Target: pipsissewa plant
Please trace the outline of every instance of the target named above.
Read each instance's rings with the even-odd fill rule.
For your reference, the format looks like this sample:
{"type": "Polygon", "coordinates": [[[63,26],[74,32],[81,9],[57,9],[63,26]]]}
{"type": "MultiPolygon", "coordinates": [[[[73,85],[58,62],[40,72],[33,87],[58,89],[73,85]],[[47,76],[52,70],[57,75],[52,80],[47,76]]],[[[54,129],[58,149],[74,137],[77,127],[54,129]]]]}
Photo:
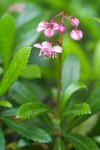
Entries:
{"type": "MultiPolygon", "coordinates": [[[[78,81],[79,79],[79,74],[80,66],[79,61],[76,55],[70,55],[65,61],[61,69],[62,70],[61,77],[61,89],[59,88],[60,93],[59,100],[59,105],[55,104],[53,108],[42,103],[35,97],[34,92],[29,89],[29,86],[24,86],[20,81],[20,80],[15,83],[10,89],[10,87],[17,79],[25,65],[27,61],[31,48],[22,48],[14,57],[3,78],[0,84],[0,89],[1,101],[0,105],[3,106],[11,107],[13,106],[3,99],[5,98],[9,99],[8,94],[10,95],[12,99],[16,100],[20,104],[25,104],[20,107],[16,117],[23,118],[31,118],[26,120],[22,119],[17,120],[14,116],[16,115],[17,110],[16,108],[12,109],[5,110],[0,112],[0,123],[3,127],[4,123],[6,124],[15,131],[22,136],[30,140],[30,141],[23,139],[19,140],[19,145],[21,144],[24,146],[30,145],[34,145],[33,149],[38,142],[38,147],[41,145],[41,149],[50,149],[59,150],[72,149],[73,146],[75,146],[76,150],[85,150],[83,149],[90,150],[88,149],[94,150],[98,149],[96,145],[91,139],[81,135],[72,134],[73,132],[73,128],[80,124],[84,120],[91,116],[89,107],[90,105],[92,114],[94,114],[100,110],[100,88],[95,89],[95,90],[86,102],[81,104],[76,104],[75,100],[71,101],[71,105],[68,104],[73,93],[78,90],[82,88],[87,88],[84,84],[78,81]],[[36,144],[32,142],[33,141],[36,141],[36,144]],[[50,142],[51,144],[44,144],[50,142]],[[9,90],[6,94],[6,92],[9,88],[9,90]],[[68,144],[72,142],[72,145],[68,144]]],[[[55,58],[57,54],[63,52],[62,47],[59,40],[49,43],[47,42],[42,45],[41,44],[37,45],[41,48],[40,54],[47,58],[49,57],[55,58]],[[59,46],[48,47],[55,43],[59,46]],[[41,46],[46,46],[45,49],[41,46]],[[49,54],[48,52],[49,49],[49,54]]],[[[58,18],[54,18],[54,21],[56,21],[56,30],[51,28],[48,30],[46,32],[46,27],[48,28],[50,24],[46,23],[48,26],[44,27],[42,27],[42,31],[47,35],[53,32],[53,34],[58,31],[58,24],[60,33],[65,31],[65,27],[61,29],[62,23],[59,24],[56,20],[58,18]]],[[[4,27],[4,23],[6,22],[8,27],[12,22],[8,19],[7,23],[5,19],[10,17],[5,15],[1,28],[5,28],[2,32],[7,30],[8,36],[6,39],[6,46],[9,45],[9,37],[13,34],[10,34],[10,29],[4,27]]],[[[0,146],[1,150],[5,150],[4,146],[5,142],[2,130],[0,127],[0,146]]],[[[30,75],[27,76],[28,66],[26,70],[21,76],[30,78],[30,75]]],[[[35,77],[41,77],[36,70],[38,69],[33,69],[33,74],[37,72],[38,75],[35,74],[35,77]]],[[[73,26],[77,29],[77,25],[79,24],[79,20],[75,19],[78,24],[73,26]]],[[[70,15],[68,15],[68,20],[74,18],[70,15]]],[[[5,45],[5,41],[1,39],[2,45],[5,45]]],[[[6,49],[2,48],[2,52],[5,52],[6,56],[6,49]]],[[[62,16],[62,11],[59,15],[59,17],[62,16]]],[[[56,90],[54,97],[57,97],[56,90]]],[[[39,87],[35,85],[35,90],[39,87]]],[[[4,36],[5,38],[5,34],[1,34],[4,36]]],[[[38,94],[40,92],[38,89],[38,94]]],[[[40,94],[43,95],[43,93],[40,94]]],[[[58,97],[57,101],[58,103],[58,97]]]]}
{"type": "MultiPolygon", "coordinates": [[[[19,109],[16,117],[19,118],[32,118],[36,117],[45,122],[46,126],[45,128],[46,132],[50,133],[47,138],[43,139],[39,137],[39,139],[34,137],[34,141],[43,142],[50,142],[54,143],[53,150],[64,150],[71,149],[70,145],[68,144],[71,143],[76,149],[77,150],[98,150],[98,148],[94,142],[89,138],[88,137],[76,134],[72,134],[70,131],[70,123],[66,122],[66,118],[69,120],[71,120],[72,126],[76,126],[72,124],[76,116],[85,115],[85,117],[81,118],[84,120],[90,116],[91,115],[91,111],[89,106],[88,103],[75,104],[70,107],[67,106],[67,103],[72,94],[78,90],[82,88],[86,88],[86,87],[83,83],[79,82],[78,83],[79,77],[76,72],[76,77],[74,77],[74,71],[79,72],[79,68],[80,68],[78,59],[75,55],[71,55],[64,63],[63,68],[61,68],[62,52],[63,52],[62,43],[62,37],[64,32],[65,34],[66,30],[65,22],[66,18],[70,23],[75,29],[71,31],[70,36],[73,40],[79,40],[83,37],[83,33],[82,31],[78,29],[79,21],[78,19],[73,17],[68,11],[62,11],[62,12],[55,16],[49,23],[45,21],[40,22],[36,30],[39,32],[42,31],[47,38],[48,38],[52,37],[55,33],[59,32],[59,40],[56,40],[52,42],[45,41],[40,44],[41,43],[37,43],[33,46],[41,49],[40,50],[39,56],[44,56],[44,58],[57,58],[57,52],[59,56],[58,67],[58,86],[56,94],[56,101],[55,105],[53,109],[39,101],[32,103],[27,103],[21,106],[19,109]],[[56,21],[58,17],[61,17],[61,22],[59,23],[56,21]],[[72,67],[73,68],[65,69],[68,67],[72,67]],[[56,42],[58,45],[54,46],[56,42]],[[61,72],[62,69],[62,74],[61,72]]],[[[79,118],[80,122],[82,122],[80,116],[79,118]]],[[[78,121],[76,121],[76,124],[78,124],[78,121]]],[[[39,132],[38,129],[37,132],[39,132]]],[[[42,135],[41,133],[40,136],[42,135]]]]}

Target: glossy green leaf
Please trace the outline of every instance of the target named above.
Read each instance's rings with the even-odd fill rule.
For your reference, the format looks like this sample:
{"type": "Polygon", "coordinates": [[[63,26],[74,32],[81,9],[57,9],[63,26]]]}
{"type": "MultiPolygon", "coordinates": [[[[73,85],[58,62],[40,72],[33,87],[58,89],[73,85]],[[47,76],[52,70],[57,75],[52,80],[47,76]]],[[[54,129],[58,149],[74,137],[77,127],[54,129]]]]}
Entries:
{"type": "Polygon", "coordinates": [[[11,97],[13,99],[20,104],[23,104],[29,102],[36,102],[38,100],[34,93],[34,91],[32,91],[29,87],[25,86],[21,83],[17,81],[11,86],[11,88],[9,90],[9,94],[11,97]]]}
{"type": "MultiPolygon", "coordinates": [[[[100,87],[97,87],[91,94],[87,100],[86,103],[89,104],[90,110],[91,108],[91,113],[94,114],[98,112],[99,110],[100,112],[100,87]]],[[[83,122],[91,116],[88,114],[84,116],[75,117],[70,123],[69,128],[68,126],[67,131],[75,127],[81,123],[83,122]]]]}
{"type": "Polygon", "coordinates": [[[40,142],[47,143],[51,142],[51,138],[49,134],[44,130],[40,128],[26,122],[22,122],[14,120],[9,118],[3,117],[2,120],[11,128],[19,134],[27,139],[29,139],[36,142],[40,142]]]}
{"type": "Polygon", "coordinates": [[[7,109],[1,112],[0,114],[3,116],[16,116],[17,114],[18,108],[14,108],[10,109],[7,109]]]}
{"type": "Polygon", "coordinates": [[[82,69],[81,70],[80,74],[80,78],[84,79],[88,79],[92,78],[92,76],[91,71],[92,73],[91,69],[91,65],[90,64],[86,53],[82,47],[79,43],[80,42],[77,42],[73,40],[70,39],[68,35],[67,37],[65,33],[63,40],[63,48],[64,50],[62,54],[62,58],[66,59],[67,56],[73,53],[77,55],[80,60],[80,65],[82,69]]]}
{"type": "Polygon", "coordinates": [[[94,63],[92,64],[94,64],[94,68],[93,72],[95,76],[100,76],[100,39],[96,46],[94,53],[94,60],[93,58],[94,63]]]}
{"type": "Polygon", "coordinates": [[[95,20],[99,23],[100,23],[100,18],[98,18],[94,17],[95,20]]]}
{"type": "Polygon", "coordinates": [[[29,141],[25,139],[20,139],[17,144],[18,149],[19,148],[22,148],[26,146],[29,146],[31,144],[30,141],[29,141]]]}
{"type": "Polygon", "coordinates": [[[76,134],[68,134],[67,133],[66,138],[76,149],[77,150],[99,150],[99,149],[94,141],[93,141],[89,138],[88,137],[76,134]]]}
{"type": "Polygon", "coordinates": [[[29,55],[31,50],[30,46],[29,48],[27,48],[23,47],[25,48],[21,48],[15,55],[8,68],[0,84],[0,95],[4,94],[13,83],[17,80],[25,66],[29,57],[29,55]]]}
{"type": "Polygon", "coordinates": [[[85,88],[87,87],[82,83],[80,82],[75,82],[77,83],[73,83],[66,88],[68,89],[66,89],[64,94],[62,98],[61,99],[60,104],[61,102],[60,109],[63,109],[64,105],[65,107],[68,100],[72,95],[73,94],[80,89],[85,88]]]}
{"type": "Polygon", "coordinates": [[[54,146],[53,150],[67,150],[67,148],[61,138],[57,138],[54,146]]]}
{"type": "Polygon", "coordinates": [[[5,150],[5,139],[3,133],[1,126],[0,128],[0,150],[5,150]]]}
{"type": "Polygon", "coordinates": [[[23,78],[31,79],[34,78],[40,78],[41,76],[40,68],[36,65],[27,65],[23,71],[21,75],[23,78]]]}
{"type": "Polygon", "coordinates": [[[0,69],[0,75],[4,73],[4,70],[1,66],[0,69]]]}
{"type": "Polygon", "coordinates": [[[93,114],[98,112],[99,110],[100,112],[100,87],[97,87],[91,94],[88,99],[87,102],[89,105],[91,109],[91,111],[93,114]]]}
{"type": "Polygon", "coordinates": [[[48,106],[43,104],[44,103],[37,102],[33,102],[35,103],[28,103],[24,104],[21,106],[20,107],[17,114],[16,118],[26,118],[35,117],[44,113],[51,112],[52,111],[48,106]]]}
{"type": "Polygon", "coordinates": [[[72,54],[68,56],[63,65],[62,70],[62,77],[61,81],[62,85],[62,92],[65,92],[66,88],[71,84],[74,82],[77,82],[79,80],[80,72],[80,64],[79,60],[77,56],[73,54],[72,54]]]}
{"type": "Polygon", "coordinates": [[[0,100],[0,106],[2,106],[12,108],[13,107],[11,103],[9,101],[5,100],[0,100]]]}
{"type": "Polygon", "coordinates": [[[74,116],[87,114],[91,114],[91,111],[89,105],[85,103],[81,103],[83,104],[76,104],[70,108],[66,109],[65,111],[61,112],[61,115],[66,116],[71,116],[69,115],[73,116],[74,114],[74,116]]]}
{"type": "Polygon", "coordinates": [[[15,37],[15,26],[13,17],[9,14],[4,14],[1,19],[0,22],[0,50],[2,55],[3,63],[4,66],[6,70],[8,66],[11,58],[11,51],[12,53],[15,37]]]}

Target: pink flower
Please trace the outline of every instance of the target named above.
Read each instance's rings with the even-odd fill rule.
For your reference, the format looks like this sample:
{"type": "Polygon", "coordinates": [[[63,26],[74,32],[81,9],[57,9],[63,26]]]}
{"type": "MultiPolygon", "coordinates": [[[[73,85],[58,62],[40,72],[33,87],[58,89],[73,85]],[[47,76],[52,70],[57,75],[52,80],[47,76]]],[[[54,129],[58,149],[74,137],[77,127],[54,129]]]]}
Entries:
{"type": "Polygon", "coordinates": [[[60,25],[59,23],[58,30],[59,33],[64,33],[66,30],[66,26],[65,28],[64,24],[61,23],[60,25]]]}
{"type": "Polygon", "coordinates": [[[78,19],[76,18],[71,18],[70,23],[72,26],[77,27],[79,24],[80,23],[78,19]]]}
{"type": "Polygon", "coordinates": [[[36,29],[38,32],[43,31],[44,35],[49,38],[53,36],[55,33],[57,29],[58,31],[58,24],[54,21],[53,21],[49,23],[45,21],[43,21],[39,23],[37,29],[36,29]]]}
{"type": "Polygon", "coordinates": [[[62,52],[62,48],[59,46],[53,46],[52,48],[52,44],[46,41],[42,42],[41,44],[39,43],[34,44],[33,46],[41,49],[40,50],[39,56],[43,56],[41,55],[45,56],[43,57],[52,58],[50,57],[55,58],[56,57],[56,53],[61,53],[62,52]]]}
{"type": "Polygon", "coordinates": [[[81,39],[83,36],[83,32],[81,30],[75,29],[71,31],[70,36],[72,39],[77,41],[81,39]]]}

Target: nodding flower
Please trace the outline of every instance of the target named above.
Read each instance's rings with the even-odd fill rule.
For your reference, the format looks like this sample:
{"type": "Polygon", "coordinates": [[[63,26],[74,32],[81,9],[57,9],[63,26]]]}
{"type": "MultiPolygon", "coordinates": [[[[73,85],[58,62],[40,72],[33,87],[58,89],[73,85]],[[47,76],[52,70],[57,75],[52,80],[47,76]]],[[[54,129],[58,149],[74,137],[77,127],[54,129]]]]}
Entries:
{"type": "Polygon", "coordinates": [[[83,32],[81,30],[75,29],[70,32],[70,37],[74,40],[78,41],[79,40],[83,37],[83,32]]]}
{"type": "Polygon", "coordinates": [[[57,57],[57,53],[62,53],[62,47],[58,46],[52,46],[52,43],[47,42],[49,41],[45,41],[41,43],[37,43],[32,46],[36,47],[41,49],[40,50],[39,56],[42,56],[43,54],[44,58],[56,58],[57,57]]]}
{"type": "Polygon", "coordinates": [[[70,23],[72,26],[77,27],[79,25],[80,21],[76,18],[71,18],[70,23]]]}
{"type": "Polygon", "coordinates": [[[49,23],[45,21],[43,21],[39,23],[37,29],[35,29],[39,32],[43,31],[44,35],[49,38],[53,36],[55,33],[57,29],[58,31],[58,25],[59,27],[58,23],[57,23],[54,21],[53,21],[49,23]]]}

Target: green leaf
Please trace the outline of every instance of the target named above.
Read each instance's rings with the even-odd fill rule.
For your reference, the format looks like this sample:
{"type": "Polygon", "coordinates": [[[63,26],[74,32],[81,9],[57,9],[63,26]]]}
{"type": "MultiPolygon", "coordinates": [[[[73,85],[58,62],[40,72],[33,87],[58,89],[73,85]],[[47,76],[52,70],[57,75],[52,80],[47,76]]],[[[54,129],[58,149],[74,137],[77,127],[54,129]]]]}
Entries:
{"type": "Polygon", "coordinates": [[[94,60],[93,58],[94,63],[92,64],[94,64],[94,68],[93,72],[97,77],[97,75],[100,76],[100,39],[96,46],[96,48],[94,52],[94,60]]]}
{"type": "MultiPolygon", "coordinates": [[[[90,62],[89,63],[88,57],[86,53],[80,44],[77,44],[79,43],[75,41],[70,39],[68,35],[67,37],[65,33],[63,40],[63,49],[65,49],[62,54],[62,58],[66,59],[67,56],[73,53],[77,55],[80,61],[80,65],[82,69],[81,68],[80,77],[81,78],[83,79],[81,80],[93,78],[92,74],[90,62]],[[67,44],[66,42],[67,39],[67,44]]],[[[92,42],[93,44],[93,41],[92,42]]]]}
{"type": "Polygon", "coordinates": [[[3,106],[11,108],[13,107],[11,103],[5,100],[0,100],[0,106],[3,106]]]}
{"type": "Polygon", "coordinates": [[[5,150],[5,141],[2,129],[0,126],[0,150],[5,150]]]}
{"type": "Polygon", "coordinates": [[[0,75],[4,73],[4,70],[1,66],[0,69],[0,75]]]}
{"type": "Polygon", "coordinates": [[[29,57],[29,55],[31,50],[30,46],[29,48],[24,48],[26,47],[22,48],[16,53],[16,54],[10,64],[0,84],[0,95],[4,94],[8,89],[17,79],[21,73],[25,66],[29,57]]]}
{"type": "Polygon", "coordinates": [[[72,143],[71,144],[77,149],[75,150],[99,150],[99,149],[95,143],[94,141],[93,141],[89,138],[88,137],[76,134],[68,134],[65,136],[68,141],[72,143]]]}
{"type": "Polygon", "coordinates": [[[100,18],[94,17],[95,20],[99,23],[100,23],[100,18]]]}
{"type": "Polygon", "coordinates": [[[97,87],[91,94],[87,101],[87,102],[89,105],[91,109],[91,111],[93,114],[98,112],[99,110],[100,112],[100,87],[97,87]]]}
{"type": "Polygon", "coordinates": [[[37,102],[33,102],[35,103],[28,103],[24,104],[19,108],[16,118],[26,118],[35,117],[39,115],[45,113],[53,111],[48,107],[49,106],[42,104],[44,103],[37,102]]]}
{"type": "Polygon", "coordinates": [[[22,122],[16,121],[12,119],[4,117],[1,119],[11,128],[19,134],[28,139],[32,140],[36,142],[40,142],[47,143],[51,142],[51,138],[49,134],[44,130],[40,128],[36,127],[35,126],[30,124],[27,122],[22,122]]]}
{"type": "Polygon", "coordinates": [[[16,116],[17,114],[18,108],[14,108],[10,109],[7,109],[1,112],[0,114],[3,116],[16,116]]]}
{"type": "Polygon", "coordinates": [[[57,138],[54,146],[53,150],[67,150],[67,149],[64,143],[61,138],[57,138]]]}
{"type": "Polygon", "coordinates": [[[88,114],[82,116],[78,116],[73,119],[72,120],[69,124],[69,127],[68,125],[66,131],[69,131],[73,128],[79,125],[90,117],[90,115],[88,114]]]}
{"type": "MultiPolygon", "coordinates": [[[[92,114],[94,114],[98,112],[99,110],[100,112],[100,87],[97,87],[91,94],[87,100],[86,103],[89,104],[91,111],[92,114]]],[[[69,128],[68,126],[67,131],[75,127],[81,123],[83,122],[91,116],[88,114],[84,116],[75,117],[75,119],[73,119],[70,123],[69,128]]]]}
{"type": "Polygon", "coordinates": [[[29,146],[31,143],[31,142],[25,139],[20,139],[17,144],[17,146],[19,149],[25,147],[25,146],[29,146]]]}
{"type": "Polygon", "coordinates": [[[82,83],[80,82],[75,82],[77,83],[73,83],[66,88],[68,89],[66,89],[64,94],[62,98],[61,99],[60,104],[61,102],[60,107],[60,109],[63,109],[64,107],[64,105],[65,107],[68,100],[72,95],[73,94],[80,89],[85,88],[87,87],[82,83]]]}
{"type": "Polygon", "coordinates": [[[80,64],[79,60],[77,56],[73,54],[72,54],[68,56],[63,65],[62,70],[62,77],[61,81],[62,85],[62,92],[65,92],[66,88],[71,84],[74,82],[77,82],[79,80],[80,72],[80,64]]]}
{"type": "Polygon", "coordinates": [[[91,111],[89,105],[85,103],[81,103],[83,104],[76,104],[70,108],[69,108],[66,110],[62,112],[61,111],[61,115],[65,116],[69,116],[69,115],[73,116],[74,114],[74,116],[87,114],[91,114],[91,111]]]}
{"type": "Polygon", "coordinates": [[[11,97],[13,99],[20,104],[23,104],[29,102],[34,102],[38,101],[37,97],[35,95],[33,90],[32,90],[27,86],[25,86],[21,83],[17,81],[11,86],[11,88],[9,90],[9,94],[11,97]]]}
{"type": "Polygon", "coordinates": [[[2,56],[4,68],[7,69],[8,66],[11,58],[10,58],[14,43],[15,37],[15,26],[13,17],[9,14],[4,14],[1,19],[0,22],[0,48],[2,56]]]}
{"type": "Polygon", "coordinates": [[[31,79],[34,78],[40,78],[41,76],[40,68],[36,65],[27,65],[23,71],[21,75],[23,78],[31,79]]]}

